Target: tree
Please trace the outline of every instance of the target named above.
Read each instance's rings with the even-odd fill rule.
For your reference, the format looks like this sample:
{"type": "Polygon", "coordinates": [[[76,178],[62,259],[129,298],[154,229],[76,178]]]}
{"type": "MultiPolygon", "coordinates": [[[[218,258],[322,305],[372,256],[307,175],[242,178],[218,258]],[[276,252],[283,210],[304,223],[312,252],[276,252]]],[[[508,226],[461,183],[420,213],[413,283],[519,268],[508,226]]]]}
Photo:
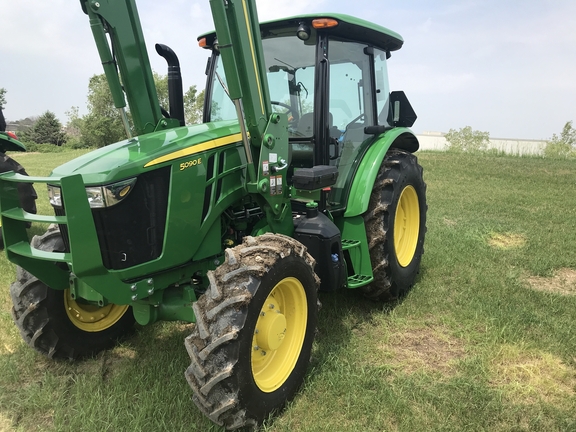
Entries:
{"type": "Polygon", "coordinates": [[[168,80],[168,75],[161,75],[153,71],[153,77],[156,87],[159,105],[167,111],[169,111],[169,101],[168,80]]]}
{"type": "Polygon", "coordinates": [[[82,124],[82,120],[79,114],[79,107],[74,106],[69,109],[71,110],[64,112],[68,118],[65,128],[66,133],[70,137],[75,137],[80,138],[80,129],[82,124]]]}
{"type": "Polygon", "coordinates": [[[6,104],[6,95],[7,91],[5,88],[1,87],[0,90],[0,109],[4,109],[6,104]]]}
{"type": "Polygon", "coordinates": [[[544,157],[576,158],[576,129],[572,126],[572,121],[568,121],[564,126],[560,136],[553,134],[552,138],[547,141],[544,151],[544,157]]]}
{"type": "Polygon", "coordinates": [[[88,86],[88,114],[82,117],[80,122],[75,121],[80,130],[81,141],[85,147],[101,147],[121,140],[126,138],[126,134],[120,114],[114,105],[113,99],[106,78],[104,74],[91,76],[88,86]]]}
{"type": "MultiPolygon", "coordinates": [[[[101,147],[125,139],[126,135],[120,114],[116,108],[104,74],[92,76],[89,82],[88,101],[88,114],[80,118],[70,116],[69,124],[80,129],[81,140],[74,146],[101,147]]],[[[197,94],[196,85],[190,87],[184,96],[184,106],[187,123],[201,123],[204,91],[197,94]]],[[[165,110],[169,110],[168,79],[167,75],[153,74],[154,80],[156,85],[159,103],[165,110]]],[[[73,109],[70,113],[74,113],[73,109]]]]}
{"type": "MultiPolygon", "coordinates": [[[[184,104],[185,120],[186,124],[201,123],[202,119],[203,106],[204,102],[204,90],[198,93],[196,85],[191,85],[184,95],[184,104]]],[[[168,75],[161,75],[154,72],[153,74],[158,96],[160,106],[169,112],[168,75]]]]}
{"type": "Polygon", "coordinates": [[[198,95],[196,85],[192,85],[189,89],[184,95],[185,120],[187,124],[201,123],[202,121],[203,108],[205,96],[205,92],[203,89],[198,95]]]}
{"type": "Polygon", "coordinates": [[[65,112],[68,119],[64,128],[66,134],[68,138],[65,146],[76,149],[81,148],[89,148],[88,144],[86,144],[82,138],[82,130],[84,123],[84,119],[79,114],[79,107],[72,106],[70,110],[65,112]]]}
{"type": "Polygon", "coordinates": [[[474,152],[483,151],[487,149],[490,142],[489,132],[485,132],[474,130],[469,126],[467,126],[458,130],[450,129],[448,133],[445,136],[448,143],[448,150],[460,152],[474,152]]]}
{"type": "Polygon", "coordinates": [[[29,130],[25,132],[25,139],[33,142],[37,144],[53,144],[59,146],[65,143],[67,138],[66,134],[63,130],[62,125],[54,113],[50,111],[43,113],[29,130]]]}

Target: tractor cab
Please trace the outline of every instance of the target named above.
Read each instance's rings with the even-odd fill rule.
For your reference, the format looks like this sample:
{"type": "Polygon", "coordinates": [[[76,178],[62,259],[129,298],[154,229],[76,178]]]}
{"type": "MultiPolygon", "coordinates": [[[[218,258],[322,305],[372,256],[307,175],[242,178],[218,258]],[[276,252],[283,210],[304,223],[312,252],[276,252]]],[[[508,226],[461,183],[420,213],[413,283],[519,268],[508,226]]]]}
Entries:
{"type": "MultiPolygon", "coordinates": [[[[299,168],[308,168],[319,165],[330,165],[338,168],[338,181],[331,189],[328,199],[332,212],[345,208],[355,170],[365,152],[376,137],[395,125],[411,126],[416,117],[402,92],[392,92],[393,103],[388,83],[386,60],[390,57],[390,52],[399,49],[404,42],[399,35],[385,28],[346,15],[332,14],[326,16],[318,15],[307,15],[262,23],[261,29],[265,67],[273,111],[287,114],[290,149],[290,173],[299,168]]],[[[213,51],[209,62],[204,115],[204,122],[237,119],[235,108],[227,94],[226,80],[215,32],[199,37],[201,45],[213,51]]],[[[412,151],[417,150],[417,144],[408,135],[405,141],[399,139],[396,144],[412,151]]]]}

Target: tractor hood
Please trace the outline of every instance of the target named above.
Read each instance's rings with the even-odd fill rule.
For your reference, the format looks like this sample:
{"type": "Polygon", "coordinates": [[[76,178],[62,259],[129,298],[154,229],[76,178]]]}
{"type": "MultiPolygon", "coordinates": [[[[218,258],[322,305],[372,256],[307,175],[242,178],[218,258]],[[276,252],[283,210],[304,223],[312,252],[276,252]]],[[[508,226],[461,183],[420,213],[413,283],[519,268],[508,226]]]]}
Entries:
{"type": "Polygon", "coordinates": [[[237,121],[221,121],[183,127],[151,133],[109,145],[81,156],[54,169],[50,177],[60,177],[81,174],[85,185],[102,185],[137,176],[144,172],[173,163],[180,158],[187,155],[187,149],[193,150],[194,146],[212,142],[230,136],[236,136],[239,132],[239,127],[237,121]]]}

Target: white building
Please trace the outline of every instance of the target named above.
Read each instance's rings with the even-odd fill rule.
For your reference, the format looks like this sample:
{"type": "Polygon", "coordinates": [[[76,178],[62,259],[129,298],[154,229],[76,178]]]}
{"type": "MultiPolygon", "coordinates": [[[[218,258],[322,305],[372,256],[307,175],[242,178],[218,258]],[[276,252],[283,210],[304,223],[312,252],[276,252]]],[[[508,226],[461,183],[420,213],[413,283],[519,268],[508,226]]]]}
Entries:
{"type": "MultiPolygon", "coordinates": [[[[542,140],[513,139],[511,138],[490,138],[489,149],[496,149],[512,155],[541,155],[546,145],[546,141],[542,140]]],[[[421,150],[432,150],[443,151],[447,149],[448,144],[445,138],[444,133],[440,132],[427,132],[421,134],[417,134],[421,150]]]]}

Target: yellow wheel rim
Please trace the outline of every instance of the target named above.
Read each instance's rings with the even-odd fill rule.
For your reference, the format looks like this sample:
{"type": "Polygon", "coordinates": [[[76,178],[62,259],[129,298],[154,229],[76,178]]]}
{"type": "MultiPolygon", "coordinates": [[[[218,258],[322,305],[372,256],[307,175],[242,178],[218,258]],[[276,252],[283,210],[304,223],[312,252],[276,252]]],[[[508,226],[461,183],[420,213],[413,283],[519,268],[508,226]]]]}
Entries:
{"type": "Polygon", "coordinates": [[[307,323],[307,302],[304,287],[298,279],[292,277],[288,277],[279,282],[270,293],[262,307],[253,337],[251,359],[252,373],[257,386],[264,392],[270,393],[281,387],[293,370],[299,357],[306,333],[307,323]]]}
{"type": "Polygon", "coordinates": [[[64,297],[65,310],[71,322],[80,329],[87,332],[100,332],[110,327],[119,321],[126,312],[129,307],[128,305],[121,305],[109,304],[103,307],[95,305],[83,304],[78,303],[70,296],[70,290],[65,290],[64,297]]]}
{"type": "Polygon", "coordinates": [[[420,215],[418,197],[417,193],[413,186],[409,185],[403,189],[397,206],[394,223],[394,244],[397,260],[402,267],[407,267],[413,259],[416,249],[419,235],[420,219],[420,215]]]}

